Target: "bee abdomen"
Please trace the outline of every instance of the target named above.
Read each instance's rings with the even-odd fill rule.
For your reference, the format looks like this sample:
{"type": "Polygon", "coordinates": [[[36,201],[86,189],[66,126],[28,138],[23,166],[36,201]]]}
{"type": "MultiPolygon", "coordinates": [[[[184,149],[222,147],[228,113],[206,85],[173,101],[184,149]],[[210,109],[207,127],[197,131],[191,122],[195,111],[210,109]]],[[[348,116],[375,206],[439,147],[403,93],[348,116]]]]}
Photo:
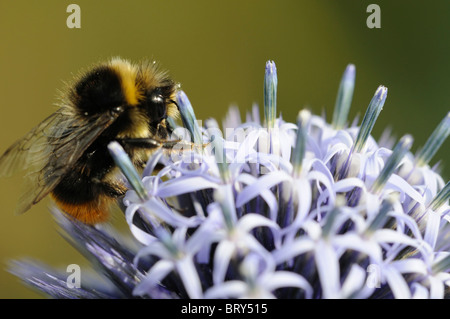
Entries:
{"type": "Polygon", "coordinates": [[[110,181],[103,181],[75,174],[69,175],[62,179],[60,183],[53,189],[51,196],[60,209],[75,218],[87,224],[95,224],[107,221],[111,205],[115,204],[116,198],[124,194],[126,190],[125,186],[119,183],[110,181]]]}
{"type": "Polygon", "coordinates": [[[74,218],[86,224],[90,224],[91,225],[104,222],[108,220],[110,207],[114,201],[113,198],[104,196],[91,201],[75,204],[68,202],[66,202],[57,197],[52,192],[51,196],[60,209],[74,218]]]}

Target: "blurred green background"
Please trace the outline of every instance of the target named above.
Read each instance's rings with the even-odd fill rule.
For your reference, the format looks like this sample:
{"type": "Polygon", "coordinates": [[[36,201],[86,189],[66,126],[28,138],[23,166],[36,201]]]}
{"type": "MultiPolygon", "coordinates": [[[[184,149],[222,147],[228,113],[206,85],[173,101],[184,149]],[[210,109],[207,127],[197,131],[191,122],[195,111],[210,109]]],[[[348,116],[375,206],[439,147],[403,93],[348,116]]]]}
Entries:
{"type": "MultiPolygon", "coordinates": [[[[325,109],[330,120],[341,75],[348,63],[354,63],[357,69],[355,92],[350,116],[362,115],[378,85],[383,84],[389,88],[388,99],[374,130],[375,137],[379,137],[385,127],[391,126],[397,137],[410,132],[415,138],[414,150],[423,144],[436,125],[449,110],[450,98],[448,92],[450,81],[450,0],[418,1],[405,0],[387,1],[334,0],[286,1],[245,0],[213,1],[114,1],[72,1],[81,7],[81,29],[68,29],[66,25],[68,1],[16,1],[0,1],[0,153],[54,110],[56,91],[79,70],[99,61],[118,55],[134,61],[146,57],[158,60],[182,86],[194,106],[198,119],[214,117],[221,121],[231,103],[238,104],[242,111],[249,110],[253,101],[262,104],[264,65],[268,59],[275,60],[278,71],[278,108],[285,119],[293,122],[299,109],[306,105],[319,115],[325,109]],[[366,25],[367,7],[372,2],[381,7],[381,29],[369,29],[366,25]]],[[[0,180],[1,211],[0,216],[0,298],[35,298],[40,296],[22,285],[17,279],[4,270],[9,260],[28,256],[65,269],[68,264],[86,265],[85,260],[59,235],[48,209],[49,199],[45,200],[20,217],[12,215],[20,189],[20,176],[0,180]]],[[[450,176],[448,140],[432,162],[443,159],[445,180],[450,176]]]]}

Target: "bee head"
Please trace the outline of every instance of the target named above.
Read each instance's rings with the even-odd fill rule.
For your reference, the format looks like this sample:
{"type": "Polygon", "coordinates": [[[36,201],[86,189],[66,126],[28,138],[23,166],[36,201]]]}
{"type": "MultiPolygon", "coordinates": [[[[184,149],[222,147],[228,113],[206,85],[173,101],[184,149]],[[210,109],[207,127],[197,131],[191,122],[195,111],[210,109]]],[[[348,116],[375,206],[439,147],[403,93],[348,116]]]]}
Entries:
{"type": "Polygon", "coordinates": [[[144,98],[138,106],[145,112],[149,119],[150,126],[156,128],[158,124],[165,120],[168,116],[168,105],[173,103],[172,99],[173,91],[173,86],[166,86],[162,87],[157,87],[150,90],[146,93],[144,98]]]}
{"type": "Polygon", "coordinates": [[[177,118],[178,112],[174,99],[176,87],[174,83],[165,72],[159,70],[155,63],[132,64],[125,60],[116,58],[104,64],[99,65],[80,78],[69,94],[75,109],[81,116],[88,117],[106,113],[120,118],[114,128],[121,131],[124,136],[135,136],[143,137],[149,134],[163,138],[167,137],[169,129],[165,120],[168,116],[177,118]]]}

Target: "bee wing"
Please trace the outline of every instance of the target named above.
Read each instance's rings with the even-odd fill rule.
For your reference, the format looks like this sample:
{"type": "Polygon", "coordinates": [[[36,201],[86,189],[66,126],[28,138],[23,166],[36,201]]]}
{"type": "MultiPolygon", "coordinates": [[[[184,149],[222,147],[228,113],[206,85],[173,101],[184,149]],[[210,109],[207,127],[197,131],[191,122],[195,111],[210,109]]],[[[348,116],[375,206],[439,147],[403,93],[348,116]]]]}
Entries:
{"type": "Polygon", "coordinates": [[[87,118],[73,117],[61,110],[50,116],[38,125],[25,136],[10,147],[0,158],[0,176],[10,175],[13,171],[22,170],[27,171],[25,185],[26,189],[21,196],[15,214],[22,214],[52,191],[62,178],[73,166],[89,146],[117,117],[107,113],[94,117],[87,118]]]}
{"type": "Polygon", "coordinates": [[[47,141],[47,135],[50,134],[50,130],[59,122],[61,121],[61,113],[53,113],[53,114],[36,126],[26,135],[8,148],[0,158],[0,177],[10,176],[18,170],[29,170],[31,164],[37,165],[39,161],[43,161],[46,154],[42,151],[47,141]]]}

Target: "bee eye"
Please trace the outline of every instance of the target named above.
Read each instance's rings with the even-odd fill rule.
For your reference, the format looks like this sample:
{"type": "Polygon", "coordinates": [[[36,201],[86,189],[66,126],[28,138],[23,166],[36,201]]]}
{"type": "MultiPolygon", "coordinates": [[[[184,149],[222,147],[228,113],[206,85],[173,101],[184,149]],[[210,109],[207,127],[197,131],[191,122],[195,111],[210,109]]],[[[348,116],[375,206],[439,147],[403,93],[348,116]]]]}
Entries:
{"type": "Polygon", "coordinates": [[[151,99],[152,103],[159,104],[164,102],[164,96],[163,98],[162,94],[158,94],[154,93],[156,94],[152,94],[151,99]]]}
{"type": "Polygon", "coordinates": [[[154,126],[158,125],[163,119],[167,117],[166,103],[167,99],[162,88],[159,87],[148,93],[148,97],[145,103],[143,103],[143,106],[146,110],[151,122],[154,126]]]}
{"type": "Polygon", "coordinates": [[[123,112],[124,109],[123,106],[116,106],[118,107],[114,107],[111,111],[111,112],[113,115],[117,115],[123,112]]]}

